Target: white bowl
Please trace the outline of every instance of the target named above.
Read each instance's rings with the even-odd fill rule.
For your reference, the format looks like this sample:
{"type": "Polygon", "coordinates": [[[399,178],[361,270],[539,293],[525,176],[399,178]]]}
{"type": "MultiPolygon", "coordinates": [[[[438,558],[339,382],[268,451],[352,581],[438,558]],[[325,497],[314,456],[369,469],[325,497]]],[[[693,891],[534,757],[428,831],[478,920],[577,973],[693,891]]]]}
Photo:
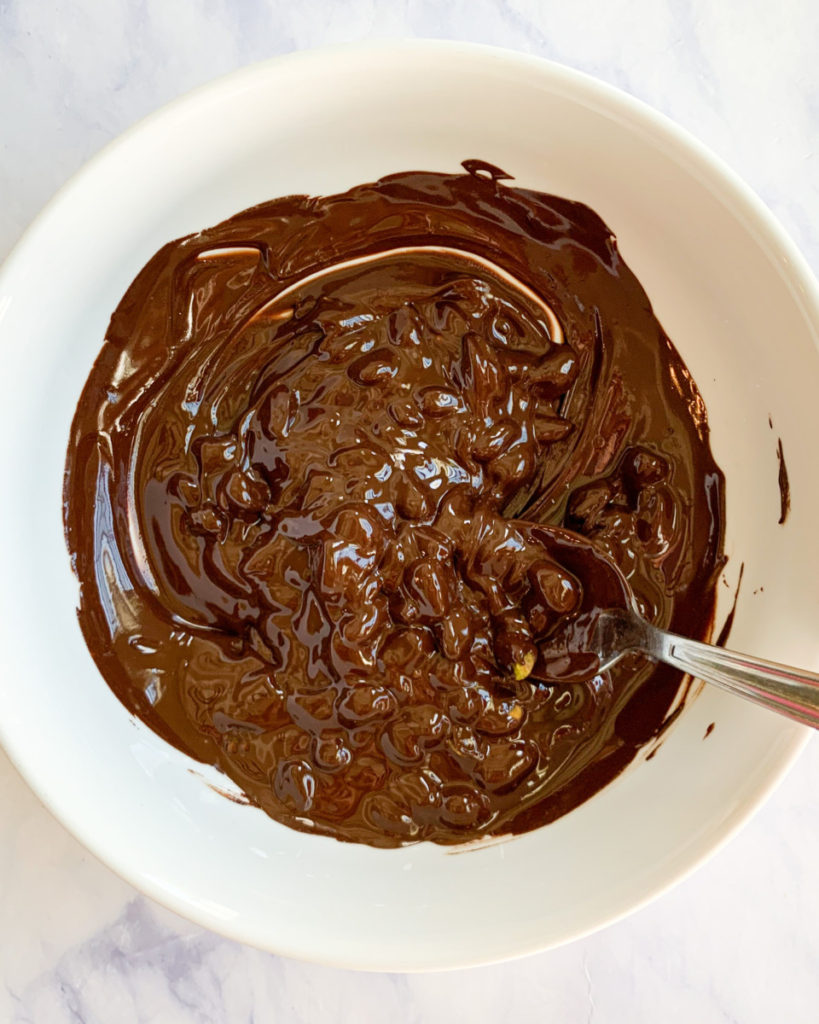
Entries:
{"type": "Polygon", "coordinates": [[[585,805],[540,831],[458,852],[429,844],[384,851],[296,833],[214,791],[225,779],[184,757],[127,714],[94,668],[76,623],[77,590],[63,540],[60,490],[70,419],[112,311],[135,273],[162,244],[263,200],[294,192],[329,193],[402,169],[456,171],[464,158],[478,157],[502,166],[521,184],[584,201],[605,218],[706,397],[716,457],[727,475],[729,568],[719,603],[717,623],[726,617],[741,562],[746,568],[730,643],[763,656],[819,668],[819,543],[814,521],[819,495],[815,442],[819,436],[819,293],[805,263],[766,209],[731,172],[678,127],[627,96],[568,69],[509,52],[462,44],[404,43],[305,52],[240,71],[175,102],[113,143],[64,188],[28,231],[0,275],[0,438],[2,581],[0,588],[0,736],[12,758],[43,801],[95,854],[150,896],[210,928],[269,950],[326,963],[372,969],[435,969],[488,962],[548,948],[604,925],[658,894],[713,852],[761,803],[801,748],[806,731],[710,688],[689,703],[650,762],[643,757],[585,805]],[[779,525],[776,442],[782,437],[794,504],[786,525],[779,525]]]}

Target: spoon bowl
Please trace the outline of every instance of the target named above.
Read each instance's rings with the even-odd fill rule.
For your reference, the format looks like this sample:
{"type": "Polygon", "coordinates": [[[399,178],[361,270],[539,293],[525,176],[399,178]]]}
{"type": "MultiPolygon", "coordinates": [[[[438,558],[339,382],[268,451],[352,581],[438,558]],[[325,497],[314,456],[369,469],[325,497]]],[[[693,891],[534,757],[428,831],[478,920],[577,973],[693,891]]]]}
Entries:
{"type": "Polygon", "coordinates": [[[532,542],[541,544],[555,561],[566,567],[582,585],[581,602],[572,615],[563,618],[541,645],[531,677],[542,681],[584,682],[614,666],[626,653],[639,652],[798,722],[819,729],[819,674],[723,649],[718,646],[676,635],[653,624],[641,615],[627,580],[613,561],[591,541],[563,529],[517,523],[532,542]]]}

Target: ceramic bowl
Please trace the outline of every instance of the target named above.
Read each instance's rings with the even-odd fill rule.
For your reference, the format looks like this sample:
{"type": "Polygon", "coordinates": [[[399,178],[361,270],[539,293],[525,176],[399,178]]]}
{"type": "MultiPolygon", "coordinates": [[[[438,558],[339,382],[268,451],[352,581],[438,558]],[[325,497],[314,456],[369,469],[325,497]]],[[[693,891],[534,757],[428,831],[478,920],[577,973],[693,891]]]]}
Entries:
{"type": "Polygon", "coordinates": [[[702,390],[710,417],[714,454],[727,475],[727,565],[716,621],[725,620],[744,564],[731,646],[805,667],[819,668],[819,542],[814,520],[819,497],[815,442],[819,435],[819,293],[805,263],[766,208],[728,169],[685,132],[631,97],[569,69],[518,54],[462,44],[401,42],[301,53],[239,71],[167,106],[110,145],[64,188],[31,226],[0,275],[0,478],[4,492],[0,507],[0,736],[9,754],[41,799],[90,850],[145,893],[212,930],[278,953],[356,968],[402,970],[447,968],[495,961],[551,947],[601,927],[654,897],[714,852],[764,800],[806,740],[804,729],[710,688],[691,699],[652,758],[641,757],[596,797],[555,823],[523,836],[456,850],[425,844],[385,851],[298,833],[220,795],[226,780],[170,747],[124,710],[95,669],[76,623],[77,588],[62,535],[62,476],[69,426],[78,395],[102,342],[109,316],[137,271],[161,245],[259,202],[288,193],[332,193],[392,172],[415,169],[456,172],[465,158],[480,158],[507,169],[517,184],[581,200],[603,215],[702,390]],[[777,443],[781,439],[791,483],[792,513],[780,526],[777,443]]]}

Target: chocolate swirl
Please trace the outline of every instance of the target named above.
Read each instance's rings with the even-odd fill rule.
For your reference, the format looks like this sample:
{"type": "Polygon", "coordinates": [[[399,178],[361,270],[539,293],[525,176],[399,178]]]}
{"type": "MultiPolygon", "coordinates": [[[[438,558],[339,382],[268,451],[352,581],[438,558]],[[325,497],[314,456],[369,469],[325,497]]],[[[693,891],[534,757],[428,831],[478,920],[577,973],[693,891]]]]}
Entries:
{"type": "Polygon", "coordinates": [[[398,174],[330,198],[289,197],[262,205],[162,249],[141,272],[118,307],[77,409],[66,468],[66,530],[81,589],[80,625],[101,672],[125,705],[169,740],[199,759],[217,764],[265,811],[290,826],[385,847],[424,838],[449,844],[479,835],[530,829],[567,811],[608,782],[661,726],[679,686],[679,676],[634,658],[585,684],[539,683],[529,675],[541,640],[580,604],[584,583],[542,545],[527,520],[568,527],[604,546],[628,576],[648,617],[694,636],[709,629],[722,537],[722,477],[710,456],[702,399],[603,222],[583,205],[502,184],[498,169],[470,160],[465,175],[398,174]]]}

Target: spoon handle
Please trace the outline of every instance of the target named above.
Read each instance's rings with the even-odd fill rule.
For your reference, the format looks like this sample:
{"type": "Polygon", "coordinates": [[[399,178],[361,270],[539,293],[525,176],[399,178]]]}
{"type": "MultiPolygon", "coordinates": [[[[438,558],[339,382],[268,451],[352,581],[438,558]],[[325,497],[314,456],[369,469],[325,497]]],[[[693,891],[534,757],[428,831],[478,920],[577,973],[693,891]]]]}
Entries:
{"type": "Polygon", "coordinates": [[[651,654],[656,657],[701,679],[767,708],[774,710],[799,723],[819,728],[819,678],[817,674],[733,652],[651,628],[651,654]]]}

